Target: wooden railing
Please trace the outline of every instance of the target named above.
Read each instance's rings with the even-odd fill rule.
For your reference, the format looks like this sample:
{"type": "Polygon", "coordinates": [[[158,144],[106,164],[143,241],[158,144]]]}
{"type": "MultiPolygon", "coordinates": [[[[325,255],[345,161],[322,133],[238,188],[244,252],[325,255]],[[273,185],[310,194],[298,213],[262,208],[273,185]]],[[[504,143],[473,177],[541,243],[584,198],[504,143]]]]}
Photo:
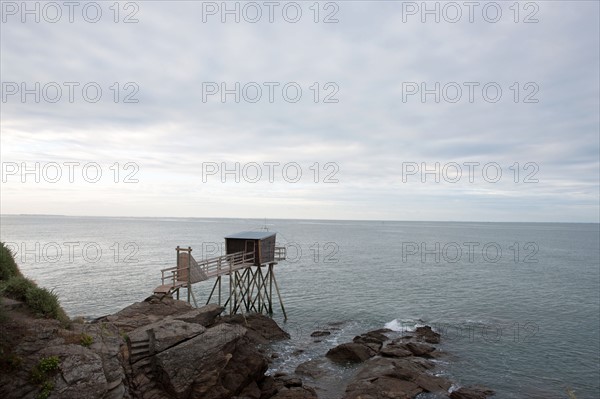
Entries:
{"type": "MultiPolygon", "coordinates": [[[[254,252],[244,252],[243,251],[235,253],[207,259],[197,262],[200,269],[206,274],[207,278],[227,274],[231,272],[250,265],[254,264],[254,252]]],[[[163,277],[161,277],[163,285],[168,284],[169,279],[173,287],[180,286],[185,286],[188,282],[185,280],[178,280],[177,277],[179,272],[184,271],[191,272],[188,265],[180,267],[177,266],[160,270],[163,277]]],[[[181,274],[188,275],[187,273],[183,273],[181,274]]]]}

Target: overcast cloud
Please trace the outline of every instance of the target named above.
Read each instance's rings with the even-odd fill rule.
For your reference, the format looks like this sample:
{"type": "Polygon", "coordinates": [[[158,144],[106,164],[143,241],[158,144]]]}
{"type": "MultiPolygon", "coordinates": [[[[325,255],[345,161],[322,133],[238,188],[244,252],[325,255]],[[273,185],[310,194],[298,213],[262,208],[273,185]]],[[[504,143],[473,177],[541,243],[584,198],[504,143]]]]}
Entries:
{"type": "Polygon", "coordinates": [[[40,21],[35,23],[34,14],[23,14],[22,3],[3,1],[0,44],[2,93],[1,126],[2,187],[0,212],[80,215],[491,221],[599,221],[600,90],[599,85],[599,3],[595,1],[556,1],[476,3],[471,23],[465,2],[427,2],[429,8],[440,7],[440,23],[431,15],[421,15],[422,2],[321,2],[316,24],[314,2],[277,2],[271,24],[266,3],[226,2],[229,9],[240,8],[240,23],[230,14],[221,22],[223,2],[145,1],[119,3],[118,23],[114,23],[114,2],[79,2],[70,23],[65,3],[29,2],[30,10],[38,5],[40,21]],[[224,82],[229,89],[255,81],[236,103],[233,95],[207,94],[224,82]],[[102,178],[94,184],[82,177],[82,166],[92,162],[101,166],[102,178]],[[87,101],[81,89],[89,81],[103,89],[98,102],[87,101]],[[431,90],[440,82],[440,102],[432,95],[408,94],[423,83],[431,90]],[[231,168],[239,161],[240,177],[219,174],[224,162],[231,168]],[[31,90],[40,81],[40,102],[36,103],[34,93],[22,97],[22,82],[31,90]],[[281,88],[290,82],[303,90],[297,103],[293,86],[285,99],[281,88]],[[421,175],[423,162],[431,169],[439,162],[439,184],[433,174],[421,175]],[[31,168],[40,164],[40,183],[33,174],[22,176],[23,166],[31,168]],[[54,174],[50,162],[61,164],[62,178],[52,184],[54,174]],[[78,162],[71,183],[64,162],[78,162]],[[264,162],[277,162],[271,182],[264,162]],[[54,86],[49,81],[62,86],[62,97],[54,102],[54,86]],[[254,17],[257,4],[263,15],[257,23],[245,21],[254,17]],[[73,103],[64,82],[75,82],[73,103]],[[261,165],[262,178],[254,184],[255,166],[261,165]],[[292,20],[298,7],[303,13],[296,24],[284,19],[292,20]],[[103,11],[96,24],[85,21],[94,19],[97,7],[103,11]],[[459,21],[449,23],[458,8],[463,14],[459,21]],[[256,86],[262,87],[262,97],[254,104],[256,86]],[[485,20],[495,20],[496,4],[503,12],[496,23],[485,20]],[[502,88],[502,96],[494,103],[495,87],[502,88]],[[54,24],[56,6],[62,11],[62,18],[54,24]],[[462,97],[456,101],[456,85],[462,88],[462,97]],[[266,81],[274,87],[272,103],[266,81]],[[139,22],[123,23],[128,14],[139,22]],[[303,176],[293,184],[299,166],[303,176]],[[327,15],[339,22],[322,23],[327,15]],[[138,103],[125,103],[127,93],[138,103]],[[486,97],[482,86],[492,83],[486,97]],[[473,89],[473,102],[469,101],[469,84],[473,89]],[[313,101],[318,82],[319,102],[313,101]],[[117,81],[119,100],[114,101],[117,81]],[[503,176],[495,176],[499,165],[503,176]]]}

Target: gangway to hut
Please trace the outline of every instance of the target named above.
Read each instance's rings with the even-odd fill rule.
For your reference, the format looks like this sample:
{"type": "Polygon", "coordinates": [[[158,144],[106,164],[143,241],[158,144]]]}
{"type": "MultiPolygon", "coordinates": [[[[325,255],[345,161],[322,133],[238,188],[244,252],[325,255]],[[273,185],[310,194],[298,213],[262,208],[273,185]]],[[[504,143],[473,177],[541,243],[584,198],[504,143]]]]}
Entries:
{"type": "Polygon", "coordinates": [[[234,314],[240,311],[273,313],[273,286],[274,284],[285,319],[287,318],[274,272],[274,267],[278,262],[286,259],[286,247],[275,247],[275,233],[263,232],[244,232],[225,237],[226,251],[225,255],[197,261],[192,257],[192,247],[185,248],[177,247],[177,266],[160,270],[162,283],[153,290],[156,295],[175,295],[179,299],[180,289],[186,288],[188,303],[192,300],[197,305],[196,299],[191,288],[193,284],[212,279],[216,279],[207,301],[207,305],[215,295],[221,306],[223,278],[228,279],[228,295],[223,307],[229,305],[229,313],[234,314]]]}

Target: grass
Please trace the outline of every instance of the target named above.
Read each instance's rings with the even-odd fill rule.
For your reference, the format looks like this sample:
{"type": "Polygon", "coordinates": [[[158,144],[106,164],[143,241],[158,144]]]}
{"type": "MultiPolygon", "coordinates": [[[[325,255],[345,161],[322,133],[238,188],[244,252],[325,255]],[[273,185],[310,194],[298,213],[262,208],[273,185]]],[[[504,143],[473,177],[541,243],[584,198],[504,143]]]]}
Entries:
{"type": "Polygon", "coordinates": [[[93,343],[93,337],[85,333],[81,335],[80,344],[85,347],[90,347],[93,343]]]}
{"type": "Polygon", "coordinates": [[[22,277],[22,275],[18,268],[10,249],[5,246],[4,243],[0,243],[0,280],[7,280],[12,277],[22,277]]]}
{"type": "Polygon", "coordinates": [[[7,315],[2,302],[2,298],[0,296],[0,323],[2,323],[6,322],[7,318],[7,315]]]}
{"type": "Polygon", "coordinates": [[[58,295],[52,291],[39,287],[32,281],[23,276],[17,266],[13,256],[9,249],[2,243],[0,243],[0,295],[24,302],[28,305],[29,309],[37,315],[41,317],[52,318],[60,321],[66,325],[70,321],[66,314],[60,305],[58,295]]]}

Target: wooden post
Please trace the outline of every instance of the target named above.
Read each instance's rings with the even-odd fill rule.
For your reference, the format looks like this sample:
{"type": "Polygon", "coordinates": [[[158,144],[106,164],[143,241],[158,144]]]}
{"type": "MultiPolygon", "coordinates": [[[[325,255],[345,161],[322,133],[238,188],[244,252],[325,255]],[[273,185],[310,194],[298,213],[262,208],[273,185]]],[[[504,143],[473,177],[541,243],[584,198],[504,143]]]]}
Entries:
{"type": "Polygon", "coordinates": [[[271,264],[270,263],[268,272],[269,276],[269,292],[268,299],[269,305],[268,303],[269,309],[268,311],[272,316],[273,312],[272,299],[272,295],[273,277],[272,279],[273,273],[273,264],[271,264]]]}
{"type": "Polygon", "coordinates": [[[187,300],[189,304],[191,301],[191,251],[192,251],[191,247],[188,247],[188,259],[187,278],[187,296],[187,300]]]}
{"type": "MultiPolygon", "coordinates": [[[[177,279],[179,271],[179,261],[180,257],[179,256],[180,252],[180,248],[178,245],[176,248],[176,270],[173,274],[173,284],[174,286],[177,279]]],[[[179,287],[176,291],[176,299],[178,300],[180,299],[179,294],[179,287]]]]}
{"type": "Polygon", "coordinates": [[[231,316],[232,312],[232,278],[233,280],[232,273],[232,269],[231,258],[228,263],[229,263],[229,300],[228,298],[229,304],[229,313],[231,316]]]}
{"type": "MultiPolygon", "coordinates": [[[[279,299],[280,305],[284,315],[284,320],[287,320],[287,316],[280,293],[277,282],[274,275],[273,276],[273,281],[275,284],[276,291],[279,299]]],[[[272,268],[273,265],[273,264],[268,265],[272,268]]],[[[273,274],[273,272],[271,268],[271,274],[273,274]]]]}

